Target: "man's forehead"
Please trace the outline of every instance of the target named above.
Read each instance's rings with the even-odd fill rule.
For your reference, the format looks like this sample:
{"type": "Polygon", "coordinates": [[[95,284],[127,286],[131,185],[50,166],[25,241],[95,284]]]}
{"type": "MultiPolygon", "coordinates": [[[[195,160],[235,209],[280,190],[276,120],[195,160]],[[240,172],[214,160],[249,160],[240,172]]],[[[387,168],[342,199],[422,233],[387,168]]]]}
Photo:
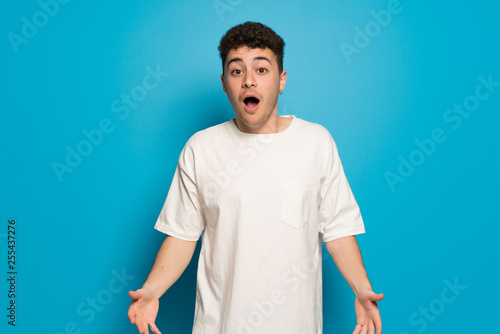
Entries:
{"type": "Polygon", "coordinates": [[[250,60],[259,60],[264,58],[269,60],[271,62],[277,62],[277,58],[273,51],[268,48],[250,48],[247,46],[243,46],[236,49],[233,49],[228,52],[226,59],[226,65],[235,60],[237,61],[250,60]]]}

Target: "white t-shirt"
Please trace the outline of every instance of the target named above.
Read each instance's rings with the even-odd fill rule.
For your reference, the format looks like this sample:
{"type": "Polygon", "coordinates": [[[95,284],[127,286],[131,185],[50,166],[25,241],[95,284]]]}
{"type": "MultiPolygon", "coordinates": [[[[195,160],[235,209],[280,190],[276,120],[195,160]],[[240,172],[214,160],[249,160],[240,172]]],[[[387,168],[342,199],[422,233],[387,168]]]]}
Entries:
{"type": "Polygon", "coordinates": [[[197,241],[204,231],[198,266],[196,303],[193,330],[193,334],[286,334],[295,333],[322,334],[322,243],[346,236],[364,233],[364,226],[359,209],[347,181],[333,140],[328,130],[320,125],[288,115],[293,120],[284,131],[272,134],[253,134],[242,132],[237,128],[234,119],[198,132],[189,139],[181,153],[176,171],[164,205],[155,226],[159,231],[184,240],[197,241]]]}

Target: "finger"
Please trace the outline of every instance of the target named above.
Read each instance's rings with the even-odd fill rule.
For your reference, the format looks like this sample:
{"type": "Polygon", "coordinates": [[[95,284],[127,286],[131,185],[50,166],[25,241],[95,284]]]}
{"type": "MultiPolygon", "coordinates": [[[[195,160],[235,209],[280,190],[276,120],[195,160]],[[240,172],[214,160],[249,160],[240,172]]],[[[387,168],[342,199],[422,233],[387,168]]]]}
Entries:
{"type": "Polygon", "coordinates": [[[375,321],[376,333],[379,334],[383,333],[382,332],[382,323],[380,318],[376,320],[375,321]]]}
{"type": "Polygon", "coordinates": [[[149,334],[149,332],[148,327],[146,322],[141,319],[136,325],[140,333],[141,334],[149,334]]]}
{"type": "Polygon", "coordinates": [[[361,330],[360,334],[367,334],[368,329],[367,325],[363,325],[361,329],[361,330]]]}
{"type": "Polygon", "coordinates": [[[128,314],[127,312],[127,316],[129,320],[133,325],[135,322],[134,315],[135,317],[135,312],[129,309],[128,314]]]}
{"type": "Polygon", "coordinates": [[[129,294],[129,297],[135,300],[141,298],[144,294],[143,290],[141,289],[139,289],[135,291],[129,291],[128,296],[129,294]]]}
{"type": "Polygon", "coordinates": [[[375,334],[375,325],[374,327],[373,322],[370,322],[368,326],[368,334],[375,334]]]}
{"type": "Polygon", "coordinates": [[[353,332],[353,334],[359,334],[360,328],[361,330],[361,325],[359,324],[358,323],[353,332]]]}
{"type": "Polygon", "coordinates": [[[132,324],[135,324],[138,316],[137,311],[135,307],[130,307],[128,312],[127,315],[128,318],[132,324]]]}
{"type": "Polygon", "coordinates": [[[136,326],[140,334],[143,334],[143,328],[141,324],[142,323],[135,323],[136,326]]]}
{"type": "Polygon", "coordinates": [[[154,334],[161,334],[161,333],[157,327],[154,323],[152,323],[149,325],[151,329],[154,334]]]}
{"type": "Polygon", "coordinates": [[[372,292],[369,297],[370,299],[371,300],[376,302],[380,301],[384,298],[384,294],[377,294],[373,292],[372,292]]]}

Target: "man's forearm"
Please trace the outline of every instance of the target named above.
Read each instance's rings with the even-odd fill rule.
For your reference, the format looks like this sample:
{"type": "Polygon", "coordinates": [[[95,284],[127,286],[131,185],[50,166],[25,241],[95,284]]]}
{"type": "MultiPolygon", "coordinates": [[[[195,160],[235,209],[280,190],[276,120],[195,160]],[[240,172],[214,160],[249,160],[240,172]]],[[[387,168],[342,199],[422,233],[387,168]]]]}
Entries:
{"type": "Polygon", "coordinates": [[[168,236],[162,244],[157,254],[152,268],[145,283],[144,282],[143,288],[147,288],[152,291],[155,296],[159,298],[174,284],[184,271],[188,265],[193,255],[197,242],[195,241],[187,241],[170,236],[168,236]]]}
{"type": "Polygon", "coordinates": [[[356,295],[362,289],[368,289],[372,290],[372,287],[368,278],[363,262],[360,250],[355,236],[348,236],[325,243],[328,251],[332,257],[337,267],[356,295]]]}

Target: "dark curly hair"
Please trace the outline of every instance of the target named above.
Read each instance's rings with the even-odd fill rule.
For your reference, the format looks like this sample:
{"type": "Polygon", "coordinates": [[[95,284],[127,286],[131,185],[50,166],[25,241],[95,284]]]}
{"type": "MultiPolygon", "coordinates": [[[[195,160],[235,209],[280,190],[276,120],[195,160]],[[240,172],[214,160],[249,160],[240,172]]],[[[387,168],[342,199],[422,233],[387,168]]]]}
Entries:
{"type": "Polygon", "coordinates": [[[231,50],[244,46],[251,48],[268,48],[276,55],[279,71],[280,74],[283,70],[283,61],[285,41],[270,28],[260,23],[247,21],[245,23],[235,26],[226,32],[226,33],[221,39],[218,49],[222,60],[223,72],[224,74],[224,66],[227,55],[231,50]]]}

